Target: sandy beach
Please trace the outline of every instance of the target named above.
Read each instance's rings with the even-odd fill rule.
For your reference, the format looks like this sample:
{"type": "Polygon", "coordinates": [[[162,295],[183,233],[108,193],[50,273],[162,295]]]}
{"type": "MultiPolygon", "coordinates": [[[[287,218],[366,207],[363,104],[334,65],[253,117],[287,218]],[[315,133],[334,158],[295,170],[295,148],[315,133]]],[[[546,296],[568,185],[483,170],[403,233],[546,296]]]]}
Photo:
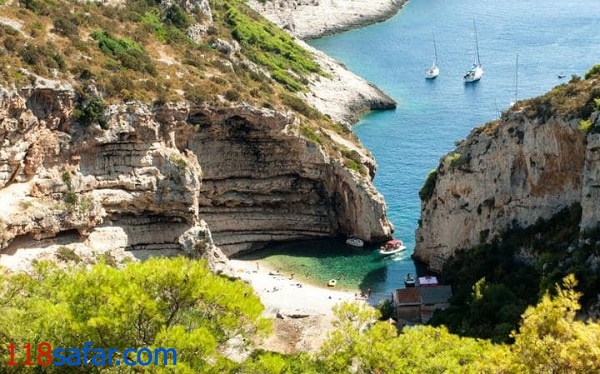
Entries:
{"type": "Polygon", "coordinates": [[[356,300],[354,291],[343,291],[332,288],[323,288],[301,282],[287,273],[273,275],[276,271],[262,261],[244,261],[230,258],[229,262],[234,271],[235,276],[247,282],[254,288],[265,307],[264,316],[270,318],[274,318],[274,332],[269,338],[257,343],[261,348],[283,353],[316,352],[326,338],[327,334],[333,327],[332,323],[334,319],[332,309],[335,305],[343,302],[356,300]]]}
{"type": "Polygon", "coordinates": [[[234,270],[236,276],[248,282],[256,291],[265,307],[265,315],[274,316],[278,313],[285,316],[304,315],[319,315],[333,317],[332,306],[342,302],[355,300],[355,292],[349,291],[341,291],[334,288],[322,288],[307,284],[291,277],[291,274],[282,273],[278,275],[272,275],[276,272],[262,262],[246,261],[234,259],[229,261],[234,270]]]}

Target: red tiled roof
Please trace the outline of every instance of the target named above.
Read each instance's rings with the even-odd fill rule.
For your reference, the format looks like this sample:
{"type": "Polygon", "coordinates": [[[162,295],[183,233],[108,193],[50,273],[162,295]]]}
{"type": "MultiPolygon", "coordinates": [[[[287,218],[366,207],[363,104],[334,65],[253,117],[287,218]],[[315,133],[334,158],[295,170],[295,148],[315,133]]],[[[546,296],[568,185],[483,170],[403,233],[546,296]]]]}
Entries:
{"type": "Polygon", "coordinates": [[[411,288],[399,289],[395,290],[395,296],[394,300],[396,304],[420,304],[421,300],[418,288],[413,287],[411,288]]]}

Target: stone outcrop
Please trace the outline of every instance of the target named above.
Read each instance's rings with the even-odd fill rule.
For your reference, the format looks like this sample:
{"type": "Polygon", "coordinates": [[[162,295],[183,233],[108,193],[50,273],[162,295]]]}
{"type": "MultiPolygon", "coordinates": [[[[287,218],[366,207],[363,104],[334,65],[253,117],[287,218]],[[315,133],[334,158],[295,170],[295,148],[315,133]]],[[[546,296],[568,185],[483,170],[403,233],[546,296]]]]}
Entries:
{"type": "MultiPolygon", "coordinates": [[[[598,207],[600,183],[600,139],[595,130],[600,126],[598,111],[591,114],[592,132],[581,131],[579,114],[564,114],[547,103],[554,99],[548,98],[529,100],[504,113],[502,119],[476,129],[452,152],[442,159],[436,173],[431,174],[421,192],[421,221],[416,233],[415,258],[428,264],[433,270],[440,271],[445,262],[459,249],[468,249],[499,236],[512,226],[528,227],[540,219],[547,219],[575,203],[582,205],[581,230],[596,228],[600,221],[600,211],[598,207]]],[[[565,104],[580,100],[582,109],[589,104],[589,100],[578,98],[564,98],[562,92],[569,92],[569,87],[563,87],[550,94],[565,104]]],[[[585,82],[581,92],[592,92],[596,81],[585,82]]]]}
{"type": "Polygon", "coordinates": [[[375,167],[371,155],[359,145],[329,134],[331,147],[324,147],[302,136],[299,122],[294,115],[244,105],[191,107],[183,103],[168,104],[153,108],[136,102],[106,107],[106,130],[96,123],[84,125],[74,119],[74,92],[67,88],[58,90],[36,87],[17,92],[1,91],[0,96],[0,200],[6,205],[0,213],[2,250],[11,254],[18,249],[11,242],[47,240],[44,245],[54,245],[64,235],[77,236],[76,245],[82,244],[93,251],[127,250],[142,258],[153,253],[172,254],[182,251],[211,258],[213,268],[221,267],[223,258],[215,243],[230,254],[272,241],[331,236],[341,233],[354,234],[368,241],[384,240],[390,236],[392,228],[385,214],[385,203],[371,183],[375,167]],[[364,164],[363,173],[347,170],[333,143],[342,141],[345,148],[354,149],[364,164]],[[204,220],[212,227],[214,243],[204,220]]]}
{"type": "Polygon", "coordinates": [[[341,63],[301,41],[296,41],[314,54],[316,61],[328,76],[322,76],[314,74],[309,78],[309,92],[303,96],[304,100],[323,113],[329,116],[334,121],[349,126],[357,122],[360,116],[373,110],[392,109],[396,107],[396,102],[380,89],[373,84],[357,76],[345,68],[341,63]]]}
{"type": "Polygon", "coordinates": [[[284,0],[272,1],[250,0],[248,4],[266,18],[301,39],[313,39],[361,27],[386,20],[396,14],[407,0],[384,0],[380,1],[360,0],[347,0],[343,1],[327,0],[284,0]]]}

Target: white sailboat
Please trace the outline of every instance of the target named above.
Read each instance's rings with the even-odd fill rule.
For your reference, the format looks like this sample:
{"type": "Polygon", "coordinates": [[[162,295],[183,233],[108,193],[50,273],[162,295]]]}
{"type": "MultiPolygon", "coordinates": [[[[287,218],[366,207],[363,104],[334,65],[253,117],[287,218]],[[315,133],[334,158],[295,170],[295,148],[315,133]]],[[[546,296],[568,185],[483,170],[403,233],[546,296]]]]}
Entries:
{"type": "Polygon", "coordinates": [[[515,94],[514,101],[510,102],[510,107],[512,107],[516,104],[518,95],[518,53],[516,56],[516,60],[515,79],[515,94]]]}
{"type": "Polygon", "coordinates": [[[435,79],[439,74],[439,68],[437,65],[437,50],[435,41],[435,37],[433,38],[434,48],[434,59],[432,65],[427,71],[425,75],[426,80],[427,79],[435,79]]]}
{"type": "Polygon", "coordinates": [[[478,47],[478,40],[476,27],[475,20],[473,20],[474,26],[475,38],[476,60],[472,67],[465,73],[464,78],[465,83],[469,83],[479,81],[483,74],[483,68],[481,64],[480,59],[478,47]]]}

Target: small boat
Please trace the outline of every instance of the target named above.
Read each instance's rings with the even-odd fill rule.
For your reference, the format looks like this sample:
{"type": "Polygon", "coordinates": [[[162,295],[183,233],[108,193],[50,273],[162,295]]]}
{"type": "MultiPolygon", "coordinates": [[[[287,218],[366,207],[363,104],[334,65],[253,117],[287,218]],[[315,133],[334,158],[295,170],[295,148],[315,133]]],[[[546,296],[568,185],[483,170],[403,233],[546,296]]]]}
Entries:
{"type": "Polygon", "coordinates": [[[483,68],[480,59],[478,47],[478,43],[477,32],[475,24],[475,20],[473,20],[475,33],[475,42],[476,56],[476,60],[473,65],[465,74],[463,78],[465,83],[469,83],[479,81],[483,74],[483,68]]]}
{"type": "Polygon", "coordinates": [[[563,79],[567,76],[564,74],[559,74],[558,77],[558,79],[563,79]]]}
{"type": "Polygon", "coordinates": [[[346,244],[357,247],[362,247],[364,246],[364,242],[360,239],[352,236],[346,240],[346,244]]]}
{"type": "Polygon", "coordinates": [[[395,240],[395,239],[387,242],[380,247],[379,253],[383,255],[388,255],[400,252],[406,250],[406,247],[401,240],[395,240]]]}
{"type": "Polygon", "coordinates": [[[404,280],[405,287],[407,288],[411,287],[415,287],[416,286],[416,282],[414,278],[412,277],[410,273],[408,273],[404,280]]]}
{"type": "Polygon", "coordinates": [[[425,75],[426,80],[427,79],[435,79],[439,74],[439,68],[437,65],[437,50],[435,42],[435,36],[433,40],[434,46],[434,59],[432,65],[427,71],[425,75]]]}
{"type": "Polygon", "coordinates": [[[327,284],[328,287],[335,287],[337,283],[337,280],[335,279],[330,279],[327,284]]]}

